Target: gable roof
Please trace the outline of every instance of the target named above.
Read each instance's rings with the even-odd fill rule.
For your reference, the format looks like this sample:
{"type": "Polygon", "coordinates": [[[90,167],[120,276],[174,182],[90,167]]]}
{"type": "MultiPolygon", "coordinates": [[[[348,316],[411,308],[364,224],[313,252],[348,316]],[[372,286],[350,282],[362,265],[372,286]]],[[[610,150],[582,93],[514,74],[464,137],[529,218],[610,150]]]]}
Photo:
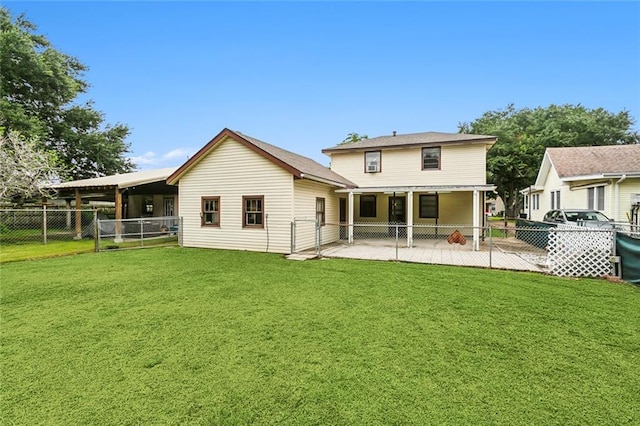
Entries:
{"type": "Polygon", "coordinates": [[[632,145],[618,145],[583,147],[551,148],[547,148],[546,153],[554,167],[560,178],[583,176],[636,173],[640,173],[640,144],[632,145]]]}
{"type": "Polygon", "coordinates": [[[492,145],[498,140],[496,136],[455,133],[429,132],[421,133],[388,135],[367,139],[363,139],[357,142],[340,144],[330,148],[323,149],[322,153],[329,154],[336,152],[342,152],[366,150],[374,148],[397,148],[414,146],[435,145],[443,145],[483,143],[492,145]]]}
{"type": "Polygon", "coordinates": [[[147,170],[87,179],[66,182],[53,186],[54,189],[66,189],[101,188],[116,187],[121,189],[155,182],[165,181],[176,169],[175,167],[169,168],[147,170]]]}
{"type": "Polygon", "coordinates": [[[298,178],[304,178],[330,184],[341,187],[355,187],[356,185],[352,182],[324,166],[309,158],[283,149],[252,137],[245,135],[240,132],[225,128],[171,175],[167,179],[168,184],[176,184],[180,178],[198,163],[219,144],[228,138],[232,139],[242,144],[298,178]]]}

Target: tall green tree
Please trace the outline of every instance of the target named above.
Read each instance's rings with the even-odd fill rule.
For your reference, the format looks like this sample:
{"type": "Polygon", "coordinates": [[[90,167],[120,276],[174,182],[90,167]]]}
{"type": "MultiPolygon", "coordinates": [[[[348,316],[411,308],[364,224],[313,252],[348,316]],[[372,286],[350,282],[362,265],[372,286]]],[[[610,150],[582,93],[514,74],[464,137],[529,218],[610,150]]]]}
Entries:
{"type": "Polygon", "coordinates": [[[640,134],[632,128],[635,121],[628,111],[613,113],[602,108],[590,109],[580,105],[552,105],[545,107],[516,109],[512,103],[504,109],[487,112],[474,121],[459,124],[459,132],[497,136],[498,140],[487,154],[488,181],[497,186],[497,191],[504,199],[507,214],[515,217],[519,206],[518,191],[534,183],[546,148],[551,147],[570,147],[640,143],[640,134]]]}
{"type": "Polygon", "coordinates": [[[10,131],[19,131],[23,136],[40,141],[40,148],[53,153],[64,170],[67,178],[72,179],[89,178],[133,170],[133,165],[125,155],[130,147],[125,140],[129,133],[128,126],[121,124],[112,126],[104,124],[104,114],[95,110],[91,102],[80,104],[76,102],[78,95],[86,92],[89,85],[84,79],[85,66],[76,59],[55,49],[45,37],[36,33],[36,26],[21,16],[13,19],[7,9],[0,7],[0,126],[10,131]]]}
{"type": "Polygon", "coordinates": [[[344,140],[339,143],[339,145],[342,145],[357,142],[364,139],[368,139],[368,135],[361,135],[357,133],[353,132],[347,135],[344,140]]]}

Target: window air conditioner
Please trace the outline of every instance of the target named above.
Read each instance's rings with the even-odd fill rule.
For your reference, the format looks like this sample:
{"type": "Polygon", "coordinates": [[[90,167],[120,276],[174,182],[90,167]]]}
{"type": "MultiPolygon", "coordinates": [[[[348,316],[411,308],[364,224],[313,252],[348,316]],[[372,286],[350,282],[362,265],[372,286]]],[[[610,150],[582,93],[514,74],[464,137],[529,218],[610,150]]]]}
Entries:
{"type": "Polygon", "coordinates": [[[377,164],[369,164],[367,168],[367,171],[370,172],[377,172],[378,170],[377,164]]]}

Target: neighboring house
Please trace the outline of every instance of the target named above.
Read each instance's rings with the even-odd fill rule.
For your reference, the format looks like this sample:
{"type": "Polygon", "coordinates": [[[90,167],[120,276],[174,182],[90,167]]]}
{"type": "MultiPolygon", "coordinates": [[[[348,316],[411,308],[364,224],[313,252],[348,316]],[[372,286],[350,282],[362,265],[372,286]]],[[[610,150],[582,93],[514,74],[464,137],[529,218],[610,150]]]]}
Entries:
{"type": "MultiPolygon", "coordinates": [[[[337,221],[338,199],[334,190],[356,186],[352,182],[309,158],[293,153],[235,131],[224,129],[166,180],[170,184],[179,185],[179,214],[183,219],[183,246],[290,253],[292,244],[292,221],[300,221],[296,239],[296,250],[313,247],[315,243],[315,221],[337,221]]],[[[322,227],[322,239],[325,243],[339,239],[337,227],[322,227]]]]}
{"type": "MultiPolygon", "coordinates": [[[[166,184],[166,178],[174,172],[176,168],[165,168],[163,169],[147,170],[95,178],[64,182],[53,187],[57,192],[57,198],[65,200],[67,207],[75,206],[78,215],[83,204],[87,204],[91,201],[105,201],[114,203],[116,219],[120,219],[144,217],[160,217],[173,216],[177,214],[177,188],[166,184]]],[[[80,220],[76,220],[77,231],[80,235],[80,220]]]]}
{"type": "Polygon", "coordinates": [[[592,209],[600,211],[612,219],[626,223],[635,213],[637,221],[638,204],[640,200],[640,144],[584,147],[547,148],[543,158],[535,184],[529,188],[520,191],[524,198],[524,211],[531,220],[540,221],[548,210],[559,209],[592,209]]]}
{"type": "Polygon", "coordinates": [[[485,204],[485,213],[489,216],[494,216],[503,215],[505,210],[505,206],[503,201],[500,196],[496,196],[496,198],[491,199],[487,197],[485,204]]]}
{"type": "MultiPolygon", "coordinates": [[[[421,225],[473,225],[473,240],[475,249],[479,247],[480,231],[484,219],[485,193],[494,190],[495,186],[486,184],[486,153],[497,140],[494,136],[432,132],[398,135],[394,131],[393,135],[361,140],[357,142],[338,145],[322,151],[331,157],[331,169],[358,185],[354,188],[348,188],[336,191],[340,196],[340,220],[349,223],[398,223],[408,225],[406,233],[407,245],[411,247],[414,238],[427,238],[434,230],[421,225]]],[[[351,232],[348,237],[350,242],[354,239],[351,232]]]]}

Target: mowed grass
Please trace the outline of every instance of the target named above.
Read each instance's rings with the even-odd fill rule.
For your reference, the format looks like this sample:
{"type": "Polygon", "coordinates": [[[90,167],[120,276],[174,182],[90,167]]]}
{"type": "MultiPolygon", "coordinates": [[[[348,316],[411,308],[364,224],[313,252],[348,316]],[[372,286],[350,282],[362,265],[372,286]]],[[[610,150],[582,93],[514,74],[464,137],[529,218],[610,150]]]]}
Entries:
{"type": "Polygon", "coordinates": [[[175,248],[98,253],[1,265],[1,415],[4,424],[292,424],[513,424],[616,425],[640,423],[640,288],[601,280],[563,279],[534,274],[426,265],[346,260],[289,261],[273,254],[175,248]]]}
{"type": "Polygon", "coordinates": [[[95,251],[95,242],[92,240],[84,239],[82,240],[51,241],[46,244],[39,242],[30,242],[15,244],[0,244],[0,263],[28,260],[69,255],[95,251]]]}

